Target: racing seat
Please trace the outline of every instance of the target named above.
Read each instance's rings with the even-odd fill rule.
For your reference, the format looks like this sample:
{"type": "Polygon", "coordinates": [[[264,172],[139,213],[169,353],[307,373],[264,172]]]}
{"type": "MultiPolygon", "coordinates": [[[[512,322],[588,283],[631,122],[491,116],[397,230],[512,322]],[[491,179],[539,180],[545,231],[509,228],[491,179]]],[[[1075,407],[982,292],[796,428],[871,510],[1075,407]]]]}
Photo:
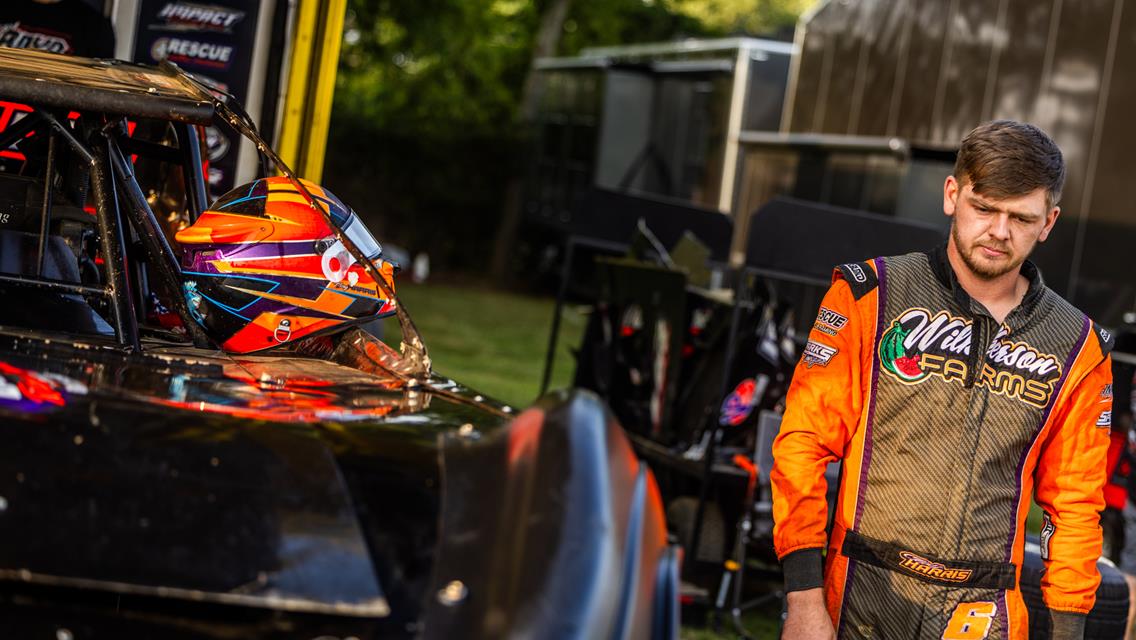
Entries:
{"type": "MultiPolygon", "coordinates": [[[[42,269],[39,263],[44,181],[40,179],[17,175],[0,173],[0,275],[29,280],[45,280],[73,284],[97,284],[99,278],[97,268],[88,256],[83,255],[87,264],[84,271],[80,263],[82,236],[91,233],[95,219],[57,190],[52,197],[51,220],[44,243],[42,269]]],[[[0,308],[0,325],[32,329],[91,335],[113,335],[113,329],[90,305],[84,297],[75,293],[51,292],[29,287],[19,282],[2,282],[0,292],[5,302],[0,308]]],[[[63,189],[67,191],[67,181],[63,179],[63,189]]]]}
{"type": "Polygon", "coordinates": [[[77,247],[80,241],[82,227],[91,227],[94,219],[79,207],[71,204],[67,198],[57,190],[53,195],[51,206],[51,222],[44,248],[43,273],[38,273],[39,238],[42,219],[44,183],[42,179],[9,174],[0,174],[0,273],[31,278],[39,277],[76,284],[81,282],[77,247]]]}
{"type": "MultiPolygon", "coordinates": [[[[38,248],[39,235],[35,233],[0,229],[0,273],[25,277],[35,277],[37,272],[38,248]]],[[[78,262],[73,252],[62,237],[55,235],[48,235],[44,250],[43,278],[76,284],[80,282],[78,262]]]]}

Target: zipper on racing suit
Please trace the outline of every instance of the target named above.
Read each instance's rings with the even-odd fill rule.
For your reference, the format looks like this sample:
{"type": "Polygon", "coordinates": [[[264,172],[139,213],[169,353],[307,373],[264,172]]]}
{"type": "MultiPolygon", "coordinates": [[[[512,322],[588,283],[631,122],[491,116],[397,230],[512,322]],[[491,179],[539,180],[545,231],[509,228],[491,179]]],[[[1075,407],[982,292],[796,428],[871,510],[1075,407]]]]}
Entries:
{"type": "MultiPolygon", "coordinates": [[[[981,370],[986,364],[987,347],[992,337],[991,332],[992,318],[983,313],[972,313],[972,331],[967,375],[962,386],[970,391],[965,420],[965,424],[969,426],[965,432],[966,438],[959,443],[959,460],[968,460],[968,466],[963,475],[966,479],[962,501],[964,505],[969,503],[974,479],[973,466],[977,457],[977,451],[981,439],[989,402],[988,389],[977,384],[981,370]]],[[[963,552],[962,544],[967,525],[967,510],[959,510],[957,527],[953,532],[953,540],[946,540],[940,548],[945,549],[953,544],[952,557],[959,558],[963,552]]],[[[948,608],[951,593],[944,592],[937,608],[924,609],[922,623],[928,623],[936,612],[948,608]]]]}
{"type": "Polygon", "coordinates": [[[981,313],[972,314],[972,331],[967,376],[964,382],[964,388],[971,389],[975,387],[982,367],[985,365],[985,358],[991,337],[988,324],[993,322],[993,318],[981,313]]]}

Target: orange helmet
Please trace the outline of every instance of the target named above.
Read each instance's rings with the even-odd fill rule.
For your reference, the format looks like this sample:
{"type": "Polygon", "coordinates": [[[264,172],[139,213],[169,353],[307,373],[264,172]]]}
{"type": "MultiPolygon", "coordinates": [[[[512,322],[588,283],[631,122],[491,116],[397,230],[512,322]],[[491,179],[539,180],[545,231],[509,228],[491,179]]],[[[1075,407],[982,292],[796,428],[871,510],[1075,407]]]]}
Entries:
{"type": "MultiPolygon", "coordinates": [[[[314,210],[289,178],[272,176],[235,188],[217,200],[196,222],[174,236],[183,249],[183,286],[191,314],[226,351],[240,353],[259,351],[395,313],[395,301],[389,298],[337,238],[322,214],[314,210]]],[[[331,193],[312,183],[302,181],[307,190],[341,230],[375,266],[391,292],[396,265],[382,259],[382,248],[355,213],[331,193]]]]}

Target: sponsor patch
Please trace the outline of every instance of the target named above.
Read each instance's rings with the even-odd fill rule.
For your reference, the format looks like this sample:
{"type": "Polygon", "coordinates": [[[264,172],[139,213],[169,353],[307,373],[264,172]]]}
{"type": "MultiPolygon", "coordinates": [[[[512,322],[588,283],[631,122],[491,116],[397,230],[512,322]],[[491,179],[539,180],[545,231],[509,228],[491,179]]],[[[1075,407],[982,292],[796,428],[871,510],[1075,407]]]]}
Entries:
{"type": "Polygon", "coordinates": [[[1040,555],[1043,560],[1049,560],[1049,546],[1050,540],[1055,531],[1055,527],[1048,512],[1043,511],[1043,525],[1040,532],[1040,555]]]}
{"type": "Polygon", "coordinates": [[[984,640],[988,637],[997,613],[997,606],[995,602],[985,601],[987,602],[961,602],[955,608],[941,636],[941,640],[984,640]]]}
{"type": "Polygon", "coordinates": [[[1108,383],[1102,387],[1099,396],[1100,402],[1110,402],[1114,399],[1113,387],[1113,383],[1108,383]]]}
{"type": "Polygon", "coordinates": [[[819,311],[817,318],[814,324],[814,329],[829,335],[834,336],[847,324],[848,318],[834,311],[822,306],[819,311]]]}
{"type": "Polygon", "coordinates": [[[899,313],[881,337],[878,349],[881,367],[891,376],[905,384],[918,384],[934,376],[944,380],[962,383],[969,379],[999,395],[1016,399],[1039,408],[1047,406],[1062,372],[1062,363],[1055,355],[1041,352],[1026,343],[1008,340],[1005,327],[995,335],[986,350],[986,358],[977,371],[971,371],[970,355],[972,336],[972,321],[942,311],[935,313],[922,308],[912,308],[899,313]]]}
{"type": "Polygon", "coordinates": [[[849,263],[838,266],[833,277],[843,279],[848,285],[854,299],[859,300],[879,286],[879,280],[869,261],[860,263],[849,263]]]}
{"type": "Polygon", "coordinates": [[[1103,354],[1107,354],[1112,351],[1115,345],[1115,337],[1107,330],[1094,323],[1092,324],[1094,331],[1098,339],[1099,345],[1103,354]]]}
{"type": "Polygon", "coordinates": [[[1106,427],[1111,427],[1112,423],[1112,413],[1111,409],[1107,409],[1109,410],[1102,411],[1097,420],[1095,426],[1103,428],[1106,427]]]}
{"type": "Polygon", "coordinates": [[[973,575],[973,570],[961,568],[952,568],[940,563],[932,561],[909,551],[901,551],[899,567],[916,574],[948,582],[966,582],[973,575]]]}
{"type": "Polygon", "coordinates": [[[803,360],[810,369],[813,365],[827,366],[834,355],[838,354],[838,349],[827,345],[810,340],[806,345],[803,356],[803,360]]]}

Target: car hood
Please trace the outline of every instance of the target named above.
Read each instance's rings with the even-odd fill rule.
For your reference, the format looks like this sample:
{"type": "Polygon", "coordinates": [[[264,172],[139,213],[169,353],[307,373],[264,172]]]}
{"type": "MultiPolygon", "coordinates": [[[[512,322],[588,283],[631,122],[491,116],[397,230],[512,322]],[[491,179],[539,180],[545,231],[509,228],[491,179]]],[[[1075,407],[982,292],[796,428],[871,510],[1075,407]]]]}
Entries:
{"type": "Polygon", "coordinates": [[[0,349],[0,422],[5,444],[0,450],[0,580],[341,615],[384,617],[395,605],[416,603],[429,573],[439,514],[438,446],[444,433],[465,429],[492,430],[507,422],[508,411],[441,377],[410,389],[393,377],[375,376],[327,362],[300,358],[244,357],[177,349],[133,356],[16,340],[0,349]]]}

